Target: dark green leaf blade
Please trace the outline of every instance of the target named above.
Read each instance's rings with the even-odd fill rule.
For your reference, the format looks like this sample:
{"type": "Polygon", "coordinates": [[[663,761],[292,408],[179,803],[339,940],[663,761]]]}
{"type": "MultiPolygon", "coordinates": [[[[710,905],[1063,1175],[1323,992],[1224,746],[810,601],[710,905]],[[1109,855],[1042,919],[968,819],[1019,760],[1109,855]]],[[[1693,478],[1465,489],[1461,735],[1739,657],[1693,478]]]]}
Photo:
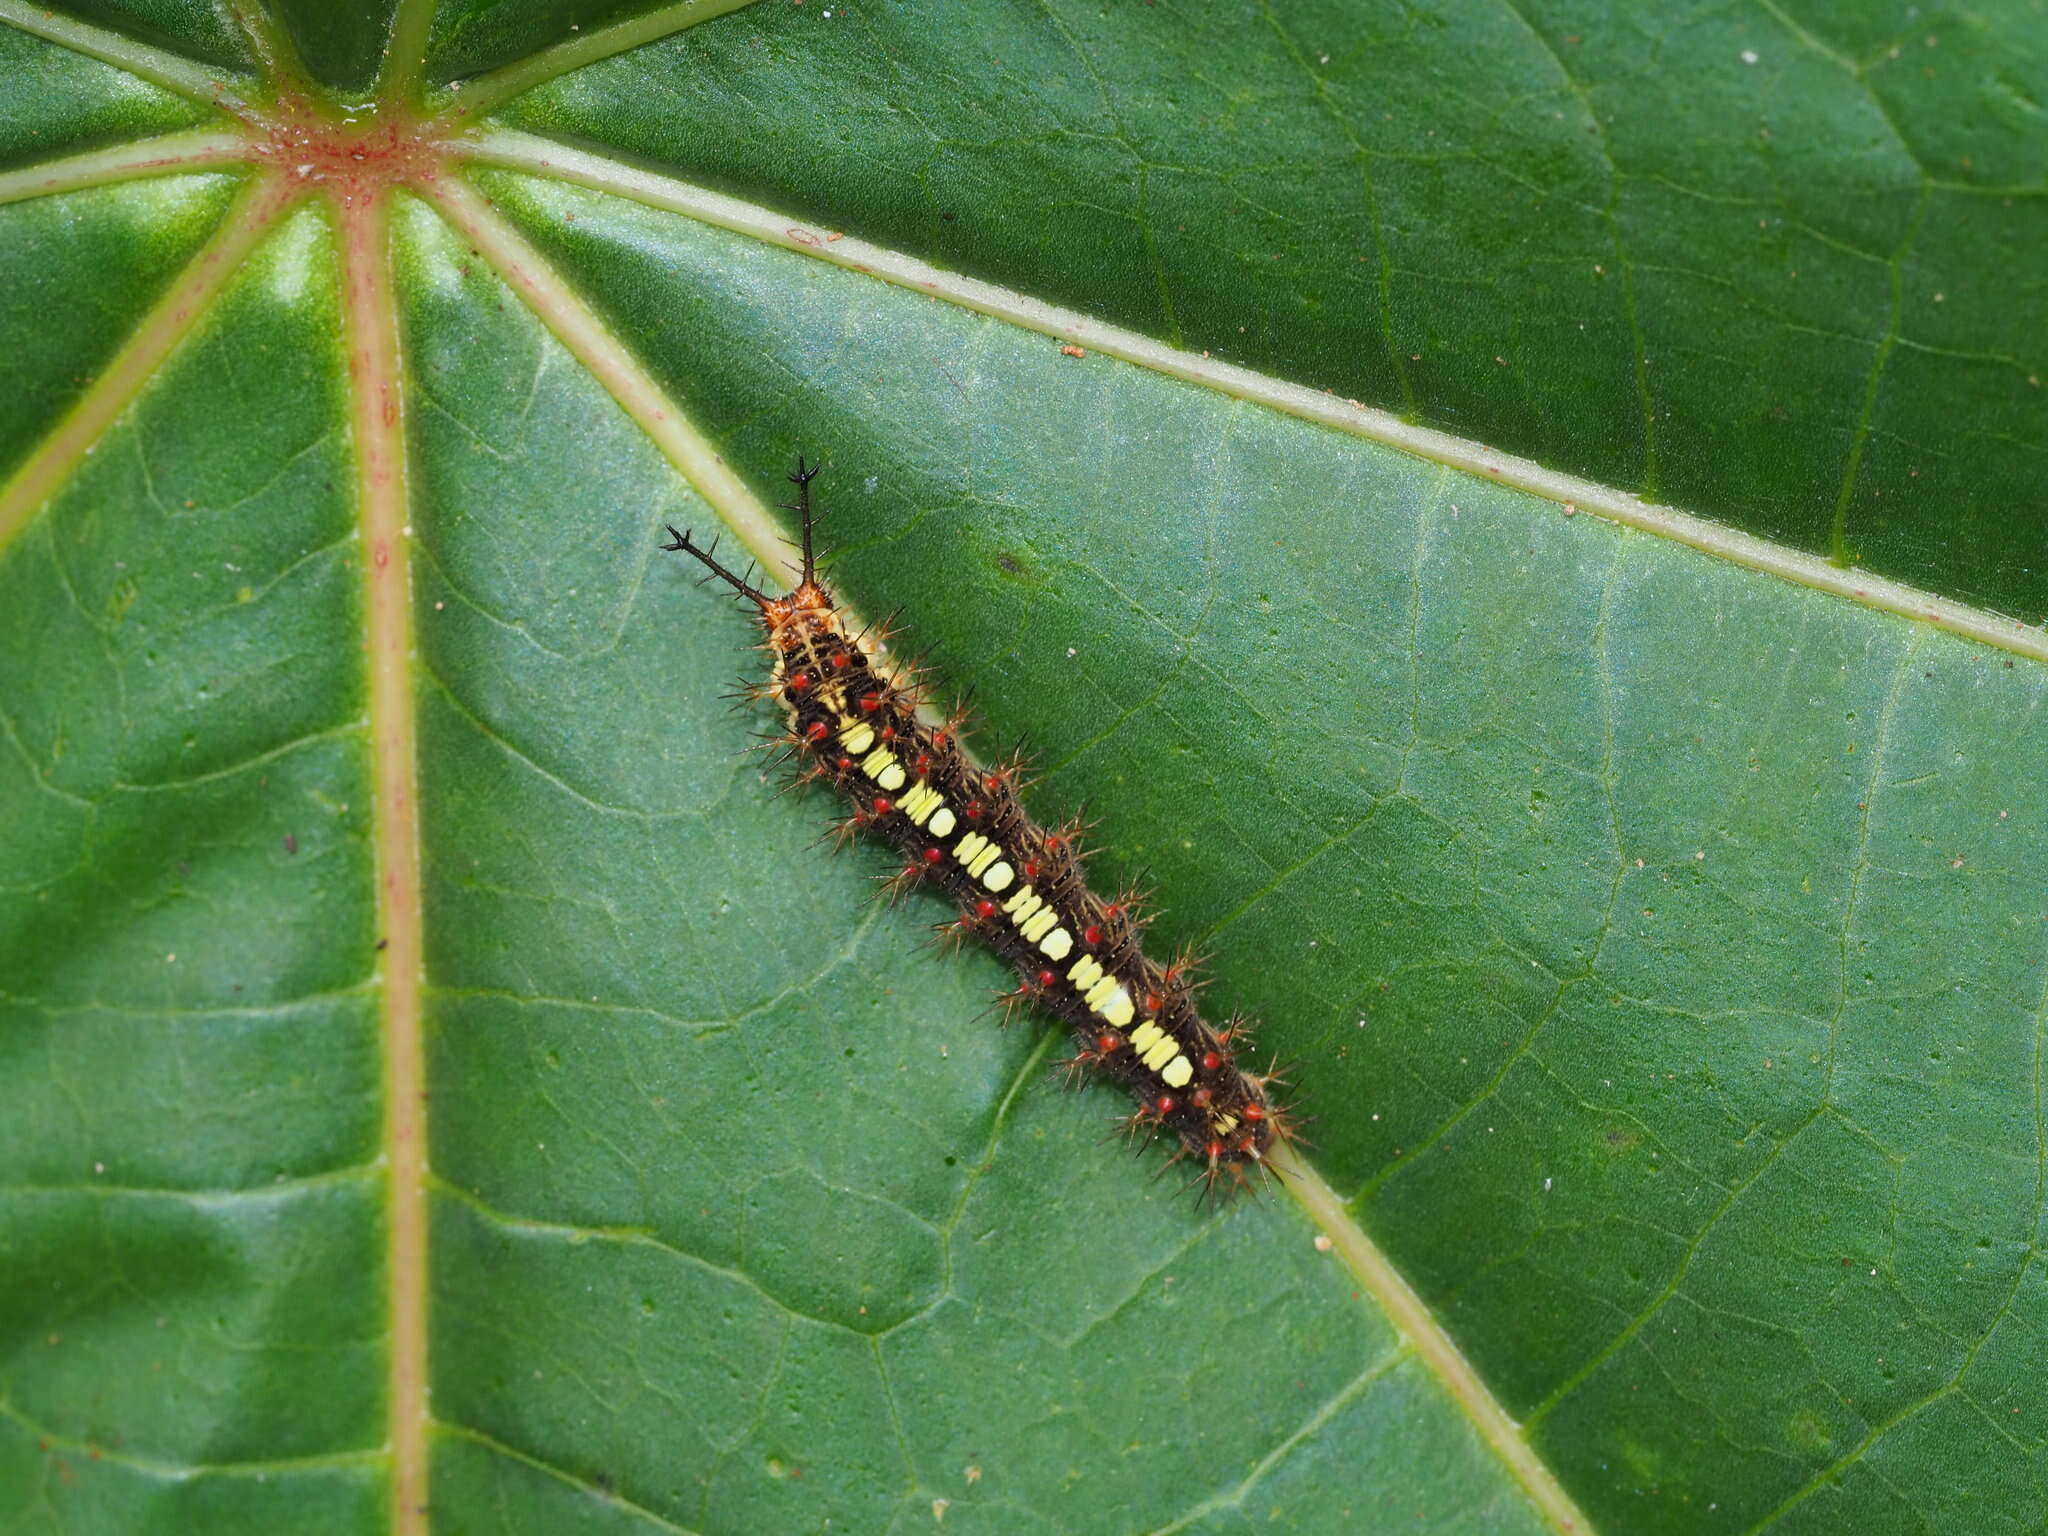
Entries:
{"type": "Polygon", "coordinates": [[[238,177],[206,174],[88,190],[0,207],[0,382],[12,403],[0,416],[0,471],[11,472],[62,417],[217,226],[236,193],[238,177]]]}
{"type": "Polygon", "coordinates": [[[0,567],[7,667],[0,796],[10,869],[0,908],[0,1381],[6,1519],[26,1528],[357,1530],[383,1504],[381,1075],[375,998],[363,989],[372,954],[356,571],[342,436],[333,271],[324,218],[310,209],[280,229],[0,567]],[[260,409],[241,362],[263,356],[260,409]]]}
{"type": "Polygon", "coordinates": [[[2027,587],[1998,519],[2031,489],[2035,64],[2008,8],[1914,25],[1808,14],[1044,12],[956,19],[817,4],[765,9],[537,90],[511,118],[583,141],[575,169],[492,125],[443,141],[406,98],[469,46],[483,103],[719,5],[270,7],[89,0],[104,33],[4,0],[0,11],[237,114],[176,151],[235,172],[41,197],[45,141],[61,184],[162,173],[164,98],[50,45],[0,193],[20,436],[0,524],[0,1526],[101,1530],[738,1529],[1579,1530],[1551,1468],[1606,1530],[2032,1529],[2041,1523],[2042,832],[2034,641],[1986,623],[2012,656],[1849,604],[1841,576],[1774,553],[1788,584],[1489,485],[1487,442],[1720,495],[1765,533],[2027,587]],[[874,858],[813,850],[823,802],[780,797],[716,695],[755,659],[748,619],[654,549],[668,521],[777,546],[759,508],[799,449],[825,459],[833,581],[868,612],[904,603],[954,689],[978,687],[985,751],[1028,737],[1045,771],[1034,803],[1102,819],[1098,874],[1159,886],[1158,940],[1212,948],[1215,1008],[1259,1011],[1317,1118],[1312,1157],[1422,1293],[1406,1296],[1323,1189],[1202,1211],[1099,1141],[1118,1099],[1056,1092],[1041,1030],[977,1018],[1001,968],[922,952],[923,907],[869,905],[874,858]],[[1349,389],[1475,436],[1422,463],[1360,440],[1383,430],[1275,379],[1029,332],[1041,297],[1349,389]],[[944,269],[874,282],[832,224],[1012,281],[994,322],[944,269]],[[675,196],[593,143],[818,216],[824,229],[675,196]],[[409,1012],[424,979],[430,1078],[416,1100],[409,1012]],[[663,212],[561,186],[577,175],[663,199],[663,212]],[[405,57],[369,79],[388,22],[405,57]],[[474,177],[473,155],[548,173],[474,177]]]}
{"type": "MultiPolygon", "coordinates": [[[[1324,1172],[1343,1190],[1602,1526],[1641,1528],[1652,1488],[1672,1500],[1668,1529],[1745,1529],[1831,1480],[1835,1507],[1887,1519],[1887,1482],[1850,1475],[1874,1454],[1905,1459],[1914,1487],[1939,1487],[1954,1412],[1988,1417],[2009,1388],[1977,1373],[1986,1345],[2022,1300],[2041,1206],[2037,1060],[2048,949],[2037,885],[2048,805],[2021,766],[2038,756],[2043,679],[1971,644],[1493,488],[1053,344],[868,281],[594,194],[493,174],[491,192],[630,335],[681,397],[748,461],[785,459],[799,442],[833,467],[834,576],[870,610],[905,604],[953,682],[986,698],[994,729],[1040,746],[1053,808],[1085,795],[1105,827],[1108,882],[1147,870],[1167,903],[1156,933],[1210,943],[1233,1006],[1252,1006],[1299,1073],[1324,1172]]],[[[1971,1484],[2012,1522],[2036,1506],[2023,1478],[1971,1484]]]]}
{"type": "Polygon", "coordinates": [[[1180,345],[1355,398],[1550,465],[2036,622],[2048,613],[2048,532],[2010,508],[2034,503],[2048,452],[2041,383],[2048,312],[2038,171],[2047,142],[2048,52],[2031,9],[2008,4],[1906,22],[1807,9],[1295,6],[1257,14],[1235,5],[972,11],[933,27],[922,6],[763,6],[551,82],[507,107],[505,122],[587,143],[1180,345]]]}
{"type": "Polygon", "coordinates": [[[0,100],[0,170],[126,139],[147,137],[204,122],[208,115],[197,106],[121,71],[39,38],[0,27],[0,77],[9,87],[0,100]]]}
{"type": "Polygon", "coordinates": [[[1036,1031],[977,1020],[1001,972],[985,958],[940,964],[919,944],[921,912],[868,909],[870,861],[814,853],[819,806],[772,797],[715,685],[751,642],[746,621],[655,550],[663,521],[700,523],[629,423],[422,210],[407,219],[410,348],[421,374],[422,651],[433,686],[423,713],[436,1094],[436,1407],[451,1475],[495,1489],[532,1486],[529,1462],[687,1528],[778,1528],[824,1518],[862,1530],[945,1511],[949,1529],[1053,1529],[1098,1518],[1149,1529],[1213,1505],[1268,1512],[1302,1530],[1343,1528],[1344,1512],[1394,1495],[1449,1529],[1488,1510],[1500,1529],[1535,1529],[1513,1484],[1283,1200],[1250,1201],[1208,1218],[1101,1142],[1113,1104],[1057,1093],[1036,1031]],[[1384,1414],[1409,1437],[1367,1454],[1358,1426],[1384,1414]],[[530,834],[545,826],[581,851],[565,861],[530,834]],[[1404,1447],[1419,1443],[1437,1460],[1420,1486],[1404,1447]]]}

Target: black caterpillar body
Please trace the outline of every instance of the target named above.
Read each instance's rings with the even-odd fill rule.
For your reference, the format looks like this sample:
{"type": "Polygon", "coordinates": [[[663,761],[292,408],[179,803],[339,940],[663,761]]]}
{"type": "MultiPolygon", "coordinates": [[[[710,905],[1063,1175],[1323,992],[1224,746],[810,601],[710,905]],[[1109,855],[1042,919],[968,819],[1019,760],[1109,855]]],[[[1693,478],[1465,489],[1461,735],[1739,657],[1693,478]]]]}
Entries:
{"type": "Polygon", "coordinates": [[[873,833],[894,845],[906,860],[891,886],[935,885],[960,909],[952,934],[978,937],[1015,969],[1020,986],[1001,997],[1007,1008],[1029,1002],[1062,1020],[1078,1048],[1068,1067],[1098,1071],[1123,1087],[1139,1106],[1125,1123],[1134,1133],[1171,1135],[1208,1181],[1263,1165],[1275,1141],[1289,1136],[1286,1117],[1267,1091],[1276,1077],[1245,1072],[1237,1062],[1247,1034],[1239,1018],[1215,1029],[1196,1010],[1187,961],[1161,965],[1145,955],[1130,899],[1102,899],[1087,886],[1072,824],[1048,830],[1030,816],[1018,798],[1019,764],[980,767],[963,752],[959,716],[935,726],[918,716],[926,689],[880,658],[886,636],[854,632],[815,572],[809,486],[816,473],[799,459],[797,473],[804,577],[789,596],[769,597],[671,526],[669,550],[691,554],[758,611],[773,669],[768,682],[743,692],[779,704],[788,730],[781,738],[801,780],[828,782],[851,807],[844,831],[873,833]]]}

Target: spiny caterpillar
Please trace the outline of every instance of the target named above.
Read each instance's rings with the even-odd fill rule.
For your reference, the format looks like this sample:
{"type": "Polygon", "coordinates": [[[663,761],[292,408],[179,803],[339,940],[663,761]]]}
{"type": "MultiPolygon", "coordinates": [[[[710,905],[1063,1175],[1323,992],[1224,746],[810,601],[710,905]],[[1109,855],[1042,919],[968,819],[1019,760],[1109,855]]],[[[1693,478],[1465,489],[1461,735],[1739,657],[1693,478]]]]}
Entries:
{"type": "Polygon", "coordinates": [[[778,703],[788,729],[766,741],[798,764],[795,782],[829,782],[852,806],[840,834],[873,831],[897,846],[906,862],[888,883],[895,893],[929,881],[958,906],[960,917],[939,930],[955,938],[978,936],[1018,972],[1019,987],[999,996],[1005,1012],[1033,1003],[1066,1023],[1077,1048],[1068,1072],[1094,1068],[1123,1086],[1139,1105],[1124,1126],[1148,1140],[1164,1131],[1178,1140],[1174,1161],[1193,1159],[1210,1188],[1225,1171],[1239,1178],[1291,1130],[1267,1089],[1278,1077],[1248,1073],[1233,1058],[1247,1037],[1241,1018],[1215,1030],[1196,1012],[1188,960],[1160,965],[1143,954],[1131,897],[1103,901],[1086,885],[1077,842],[1078,822],[1046,830],[1020,804],[1021,765],[1015,759],[990,769],[972,763],[962,748],[962,712],[935,727],[917,716],[926,694],[915,667],[900,670],[879,660],[887,632],[850,633],[845,617],[816,577],[809,484],[817,473],[798,458],[796,512],[801,520],[802,580],[787,597],[768,597],[674,527],[665,550],[688,553],[758,611],[772,668],[768,683],[743,685],[737,697],[778,703]]]}

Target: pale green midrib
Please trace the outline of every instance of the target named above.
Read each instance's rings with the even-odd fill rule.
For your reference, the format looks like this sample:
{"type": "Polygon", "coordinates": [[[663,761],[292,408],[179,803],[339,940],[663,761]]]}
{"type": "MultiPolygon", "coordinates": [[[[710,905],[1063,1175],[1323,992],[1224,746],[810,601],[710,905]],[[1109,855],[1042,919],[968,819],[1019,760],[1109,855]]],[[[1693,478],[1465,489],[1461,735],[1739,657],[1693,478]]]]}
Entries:
{"type": "Polygon", "coordinates": [[[872,276],[878,279],[1187,382],[1399,449],[1416,457],[1552,501],[1567,515],[1587,513],[1696,549],[1702,553],[2028,657],[2048,662],[2048,633],[2008,617],[1769,541],[1691,513],[1646,502],[1633,493],[1568,474],[1330,393],[1175,348],[1144,335],[688,182],[641,169],[590,151],[512,129],[493,127],[448,146],[455,156],[613,194],[872,276]]]}

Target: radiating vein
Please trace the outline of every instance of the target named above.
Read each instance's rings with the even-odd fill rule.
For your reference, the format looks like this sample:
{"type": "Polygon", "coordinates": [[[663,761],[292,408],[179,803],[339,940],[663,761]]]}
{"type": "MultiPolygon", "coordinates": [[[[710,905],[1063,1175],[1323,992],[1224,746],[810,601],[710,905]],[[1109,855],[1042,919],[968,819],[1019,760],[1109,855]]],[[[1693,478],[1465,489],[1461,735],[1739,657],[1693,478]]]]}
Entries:
{"type": "Polygon", "coordinates": [[[198,327],[213,300],[289,203],[289,192],[274,175],[254,179],[230,208],[216,233],[194,256],[153,309],[138,322],[129,340],[0,492],[0,549],[19,533],[105,435],[178,344],[198,327]]]}
{"type": "Polygon", "coordinates": [[[200,128],[118,144],[0,172],[0,204],[75,191],[114,182],[190,171],[248,160],[251,140],[236,131],[200,128]]]}
{"type": "Polygon", "coordinates": [[[387,109],[408,106],[419,98],[423,85],[424,65],[435,9],[435,0],[399,0],[391,22],[391,31],[377,85],[377,96],[387,109]]]}
{"type": "Polygon", "coordinates": [[[385,1076],[385,1156],[390,1176],[387,1252],[392,1529],[396,1536],[424,1536],[427,1527],[427,1280],[425,1077],[420,998],[423,962],[416,740],[403,403],[385,195],[370,194],[342,200],[343,298],[366,600],[369,708],[376,840],[385,1076]]]}
{"type": "Polygon", "coordinates": [[[781,532],[757,497],[619,339],[610,332],[581,295],[470,186],[452,175],[428,190],[438,209],[664,453],[697,493],[732,527],[756,559],[790,585],[795,580],[781,532]]]}
{"type": "Polygon", "coordinates": [[[0,0],[0,21],[122,69],[173,92],[205,104],[245,113],[248,106],[232,83],[240,81],[239,75],[145,43],[132,36],[81,22],[32,0],[0,0]]]}
{"type": "Polygon", "coordinates": [[[1273,1161],[1289,1190],[1332,1241],[1334,1249],[1470,1422],[1483,1442],[1517,1480],[1537,1510],[1561,1536],[1585,1536],[1594,1529],[1457,1346],[1434,1313],[1358,1225],[1340,1197],[1313,1171],[1284,1152],[1273,1161]]]}
{"type": "Polygon", "coordinates": [[[494,128],[449,146],[455,155],[611,193],[850,269],[1164,375],[1401,450],[1413,456],[1668,539],[1725,561],[1938,627],[2017,654],[2048,661],[2048,631],[1763,539],[1683,511],[1647,503],[1634,494],[1565,473],[1316,389],[1181,350],[1087,315],[698,186],[534,135],[494,128]]]}
{"type": "Polygon", "coordinates": [[[453,119],[474,121],[512,97],[559,76],[752,4],[755,0],[683,0],[612,25],[581,33],[485,74],[458,83],[459,93],[446,114],[453,119]]]}

